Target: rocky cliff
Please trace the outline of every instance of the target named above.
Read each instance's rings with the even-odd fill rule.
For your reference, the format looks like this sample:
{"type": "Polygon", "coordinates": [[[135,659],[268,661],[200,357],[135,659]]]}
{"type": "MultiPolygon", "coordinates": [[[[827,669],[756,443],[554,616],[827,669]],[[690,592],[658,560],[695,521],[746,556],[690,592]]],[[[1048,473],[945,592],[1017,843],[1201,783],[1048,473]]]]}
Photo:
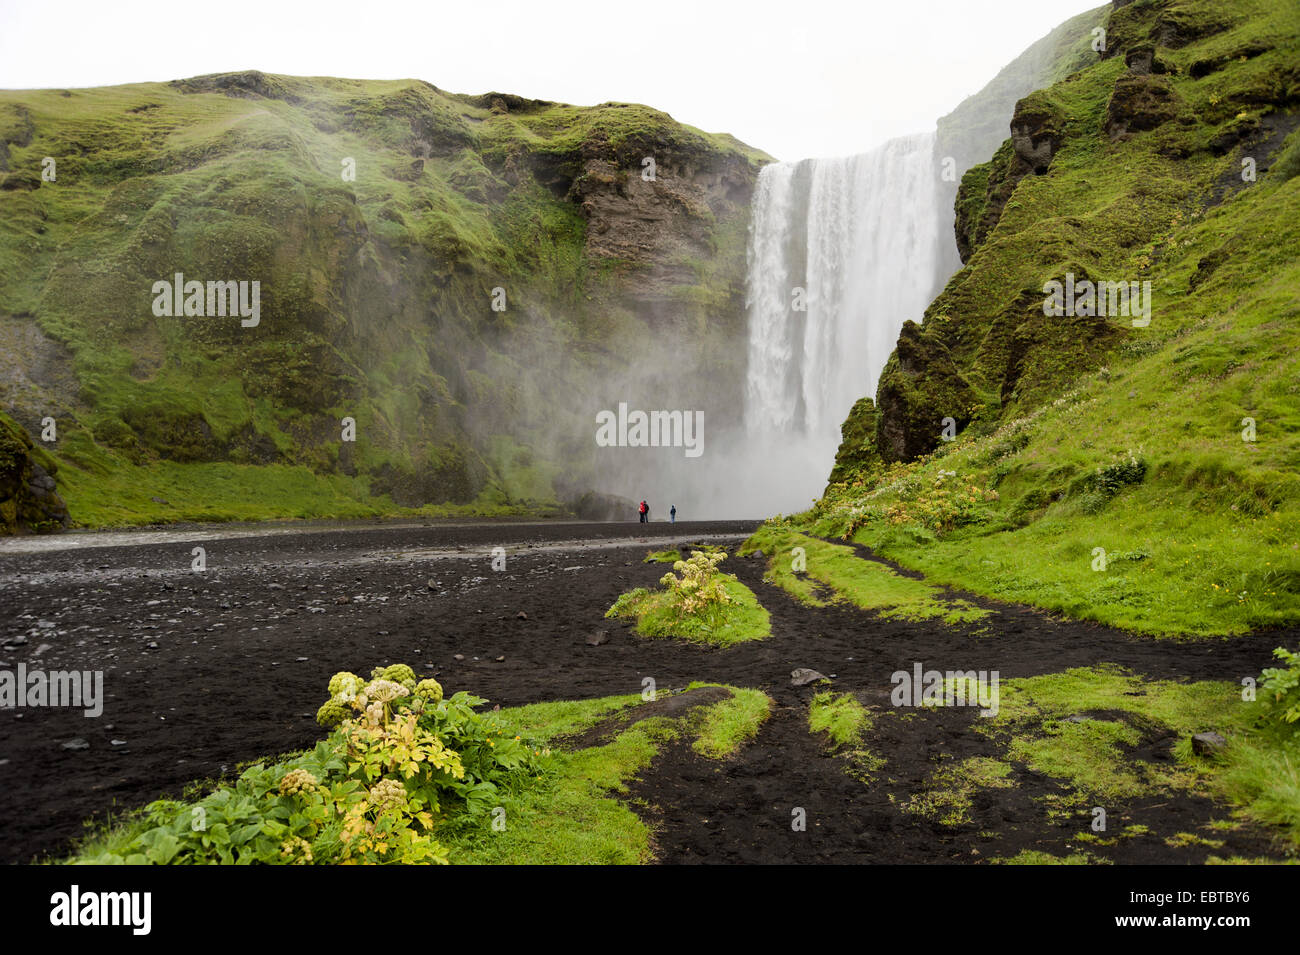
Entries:
{"type": "Polygon", "coordinates": [[[705,408],[719,422],[734,414],[741,380],[745,238],[750,193],[765,156],[728,137],[701,133],[645,106],[609,103],[587,109],[504,94],[452,95],[424,82],[307,79],[248,72],[111,88],[0,93],[0,335],[12,373],[0,388],[0,405],[30,433],[46,415],[58,420],[58,441],[49,444],[74,520],[95,524],[164,519],[384,513],[396,506],[555,511],[591,492],[616,491],[596,480],[590,424],[595,411],[649,392],[705,408]],[[260,283],[255,320],[211,308],[213,282],[260,283]],[[179,274],[205,290],[185,314],[158,314],[155,284],[179,274]]]}

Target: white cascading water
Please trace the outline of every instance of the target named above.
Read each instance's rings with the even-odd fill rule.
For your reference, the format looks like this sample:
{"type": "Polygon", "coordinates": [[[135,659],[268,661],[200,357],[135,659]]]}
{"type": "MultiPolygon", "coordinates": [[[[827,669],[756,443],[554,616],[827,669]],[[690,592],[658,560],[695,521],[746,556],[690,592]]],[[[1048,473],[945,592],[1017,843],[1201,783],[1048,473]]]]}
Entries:
{"type": "Polygon", "coordinates": [[[747,441],[757,460],[780,463],[767,486],[765,510],[802,509],[822,490],[840,441],[840,427],[857,398],[875,395],[877,383],[905,320],[918,320],[946,277],[940,224],[952,220],[939,209],[940,178],[934,155],[934,132],[896,138],[869,152],[849,157],[772,164],[761,171],[753,200],[748,263],[748,361],[745,414],[747,441]],[[799,288],[807,311],[794,307],[799,288]]]}

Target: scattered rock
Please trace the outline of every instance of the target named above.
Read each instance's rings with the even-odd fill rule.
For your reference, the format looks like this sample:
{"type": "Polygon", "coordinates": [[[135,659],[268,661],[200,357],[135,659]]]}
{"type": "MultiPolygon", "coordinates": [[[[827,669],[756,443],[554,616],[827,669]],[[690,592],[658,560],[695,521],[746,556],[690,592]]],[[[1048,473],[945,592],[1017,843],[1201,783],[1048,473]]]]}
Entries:
{"type": "Polygon", "coordinates": [[[296,662],[308,662],[309,658],[305,656],[301,656],[296,658],[296,662]]]}
{"type": "Polygon", "coordinates": [[[516,619],[526,620],[529,619],[527,614],[523,611],[519,611],[516,615],[516,619]]]}
{"type": "Polygon", "coordinates": [[[351,597],[347,595],[343,595],[335,598],[335,605],[342,605],[351,603],[351,597]]]}
{"type": "Polygon", "coordinates": [[[126,741],[114,739],[110,741],[112,746],[122,746],[126,745],[126,741]]]}
{"type": "Polygon", "coordinates": [[[283,590],[285,589],[284,585],[277,583],[272,583],[268,585],[268,589],[273,590],[283,590]]]}
{"type": "Polygon", "coordinates": [[[1193,735],[1191,739],[1193,752],[1200,756],[1209,756],[1218,754],[1227,744],[1227,740],[1221,735],[1215,732],[1206,732],[1193,735]]]}
{"type": "Polygon", "coordinates": [[[161,505],[168,505],[169,502],[159,497],[155,496],[151,496],[150,501],[161,505]]]}
{"type": "Polygon", "coordinates": [[[432,591],[437,589],[438,585],[436,581],[432,579],[430,579],[426,582],[426,586],[428,590],[432,591]]]}
{"type": "Polygon", "coordinates": [[[791,671],[791,686],[803,686],[821,680],[829,679],[826,676],[815,670],[807,668],[798,668],[791,671]]]}
{"type": "Polygon", "coordinates": [[[504,657],[506,656],[502,655],[495,658],[496,662],[504,662],[506,658],[504,657]]]}
{"type": "Polygon", "coordinates": [[[462,654],[458,653],[453,655],[453,659],[457,661],[463,661],[466,657],[462,654]]]}
{"type": "Polygon", "coordinates": [[[68,750],[82,750],[87,749],[91,746],[85,739],[79,738],[75,738],[61,744],[62,748],[68,750]]]}
{"type": "Polygon", "coordinates": [[[608,642],[610,634],[608,630],[600,630],[589,636],[586,641],[587,645],[592,646],[599,646],[608,642]]]}

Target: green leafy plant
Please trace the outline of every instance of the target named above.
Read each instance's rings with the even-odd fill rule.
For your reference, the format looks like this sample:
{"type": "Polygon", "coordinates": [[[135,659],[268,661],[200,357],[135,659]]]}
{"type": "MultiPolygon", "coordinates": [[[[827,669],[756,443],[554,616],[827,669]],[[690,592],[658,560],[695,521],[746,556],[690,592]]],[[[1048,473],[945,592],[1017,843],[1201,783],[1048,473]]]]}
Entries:
{"type": "MultiPolygon", "coordinates": [[[[1261,702],[1265,703],[1270,720],[1276,723],[1292,725],[1300,721],[1300,653],[1289,651],[1282,646],[1273,651],[1275,657],[1284,662],[1287,666],[1266,668],[1261,672],[1261,687],[1264,692],[1261,702]]],[[[1296,735],[1300,737],[1300,728],[1296,728],[1296,735]]]]}
{"type": "Polygon", "coordinates": [[[503,789],[519,790],[542,773],[549,753],[510,733],[495,715],[475,710],[487,701],[461,691],[444,700],[442,687],[433,679],[418,680],[411,667],[401,664],[375,669],[368,680],[346,671],[336,674],[329,683],[330,698],[318,711],[317,720],[332,731],[313,750],[271,766],[250,766],[234,781],[193,802],[159,799],[71,861],[92,864],[303,864],[448,863],[448,852],[436,839],[435,830],[450,819],[475,817],[496,803],[503,789]]]}

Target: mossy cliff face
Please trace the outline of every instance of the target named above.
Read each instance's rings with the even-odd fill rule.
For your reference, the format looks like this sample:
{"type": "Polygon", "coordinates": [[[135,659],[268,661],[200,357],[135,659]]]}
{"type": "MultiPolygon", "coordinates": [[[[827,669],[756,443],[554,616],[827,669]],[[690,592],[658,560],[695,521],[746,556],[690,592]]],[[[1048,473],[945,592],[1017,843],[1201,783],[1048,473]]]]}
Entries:
{"type": "Polygon", "coordinates": [[[1219,635],[1300,625],[1300,238],[1300,6],[1255,0],[1224,4],[1191,0],[1138,0],[1109,12],[1106,49],[1084,68],[1024,98],[1001,149],[966,175],[956,213],[968,259],[916,325],[906,326],[879,386],[877,408],[861,401],[847,423],[834,480],[815,506],[791,524],[816,536],[849,538],[941,584],[1152,634],[1219,635]],[[1083,281],[1149,284],[1135,312],[1102,314],[1079,294],[1072,314],[1044,315],[1045,284],[1071,278],[1080,293],[1083,281]],[[942,418],[960,423],[970,419],[947,441],[942,418]],[[875,449],[861,434],[875,428],[875,449]]]}
{"type": "MultiPolygon", "coordinates": [[[[480,509],[551,508],[588,490],[594,411],[632,397],[615,386],[635,369],[654,367],[645,384],[726,421],[741,387],[745,237],[750,192],[765,156],[729,138],[701,133],[647,107],[616,103],[585,109],[498,94],[450,95],[424,82],[305,79],[249,72],[102,89],[0,93],[0,319],[6,336],[66,356],[64,375],[17,369],[28,387],[3,391],[5,407],[26,425],[54,415],[73,517],[90,524],[186,516],[152,506],[149,483],[168,466],[170,497],[204,498],[205,467],[287,468],[361,508],[453,504],[480,509]],[[260,314],[254,326],[229,315],[156,316],[152,287],[178,273],[187,281],[260,282],[260,314]],[[669,340],[683,360],[655,362],[669,340]],[[355,441],[345,440],[345,417],[355,422],[355,441]]],[[[268,492],[264,516],[296,516],[299,503],[268,492]]]]}
{"type": "Polygon", "coordinates": [[[57,465],[34,445],[24,429],[6,415],[0,413],[0,533],[44,532],[65,529],[70,521],[66,506],[55,490],[54,476],[57,472],[57,465]]]}
{"type": "Polygon", "coordinates": [[[1258,182],[1274,184],[1268,169],[1294,149],[1300,102],[1300,13],[1261,2],[1227,6],[1200,0],[1141,0],[1115,7],[1105,21],[1106,45],[1089,66],[1019,100],[1005,141],[989,161],[966,172],[955,204],[957,241],[965,264],[927,310],[921,327],[907,326],[881,379],[876,404],[877,447],[883,461],[909,460],[938,448],[945,416],[989,430],[1000,420],[1030,411],[1065,391],[1079,376],[1106,364],[1117,350],[1162,334],[1134,326],[1129,315],[1043,315],[1044,282],[1065,280],[1153,282],[1155,328],[1172,329],[1177,302],[1226,258],[1259,255],[1260,248],[1231,238],[1208,253],[1191,281],[1177,274],[1178,233],[1258,182]]]}

